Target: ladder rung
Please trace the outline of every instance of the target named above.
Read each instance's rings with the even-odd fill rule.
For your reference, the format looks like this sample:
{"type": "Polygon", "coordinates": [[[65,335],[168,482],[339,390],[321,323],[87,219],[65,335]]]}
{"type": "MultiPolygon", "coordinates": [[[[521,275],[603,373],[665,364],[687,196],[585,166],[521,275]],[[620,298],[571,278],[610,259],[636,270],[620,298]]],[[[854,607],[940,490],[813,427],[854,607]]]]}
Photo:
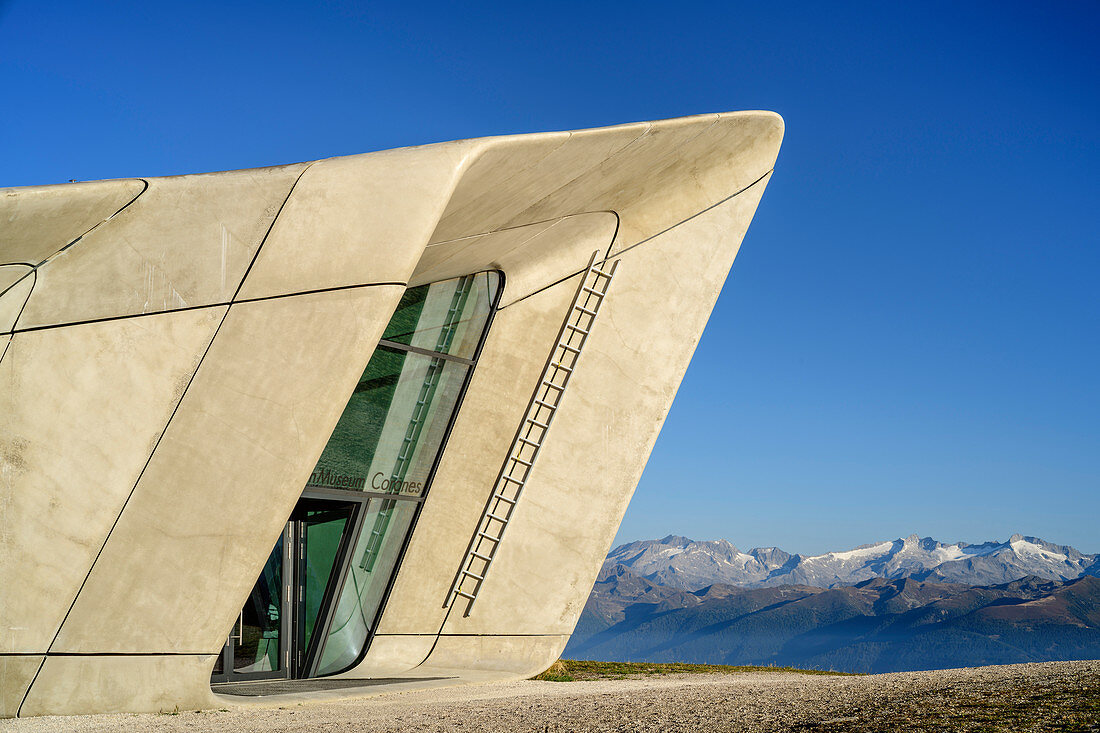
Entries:
{"type": "MultiPolygon", "coordinates": [[[[467,555],[466,567],[461,570],[447,603],[449,607],[458,597],[467,598],[472,606],[509,522],[545,437],[586,340],[590,333],[603,300],[606,296],[618,262],[611,263],[610,272],[606,272],[595,265],[598,252],[592,254],[589,265],[557,343],[524,419],[523,426],[534,426],[543,430],[542,437],[537,440],[518,434],[513,443],[500,478],[494,488],[467,555]],[[468,568],[475,558],[486,563],[481,575],[468,568]],[[525,445],[534,447],[530,461],[520,458],[519,454],[525,445]],[[461,589],[465,577],[476,580],[473,593],[461,589]],[[590,316],[587,328],[570,321],[579,320],[578,312],[590,316]],[[510,475],[517,463],[526,468],[522,479],[510,475]],[[544,423],[535,417],[541,407],[550,410],[544,423]],[[572,336],[566,336],[566,331],[581,334],[578,346],[571,345],[572,336]],[[507,490],[507,482],[515,484],[514,499],[502,493],[507,490]],[[494,512],[501,510],[500,504],[492,504],[493,500],[506,502],[506,517],[494,512]],[[493,542],[484,553],[477,551],[482,539],[493,542]],[[487,531],[493,521],[500,523],[496,536],[487,531]],[[574,355],[571,367],[562,363],[570,352],[574,355]],[[593,308],[581,304],[581,294],[589,295],[582,300],[593,303],[593,308]],[[557,370],[565,372],[560,384],[552,380],[558,377],[557,370]],[[557,347],[562,350],[561,359],[554,361],[557,347]],[[543,388],[547,390],[545,399],[538,396],[543,388]],[[556,397],[551,397],[550,389],[557,391],[556,397]],[[550,369],[554,369],[554,377],[549,377],[550,369]],[[590,274],[595,280],[589,281],[590,274]]],[[[423,394],[416,404],[416,419],[420,420],[420,411],[428,409],[423,394]]],[[[469,605],[465,613],[469,616],[469,605]]],[[[453,300],[452,312],[456,307],[453,300]]]]}

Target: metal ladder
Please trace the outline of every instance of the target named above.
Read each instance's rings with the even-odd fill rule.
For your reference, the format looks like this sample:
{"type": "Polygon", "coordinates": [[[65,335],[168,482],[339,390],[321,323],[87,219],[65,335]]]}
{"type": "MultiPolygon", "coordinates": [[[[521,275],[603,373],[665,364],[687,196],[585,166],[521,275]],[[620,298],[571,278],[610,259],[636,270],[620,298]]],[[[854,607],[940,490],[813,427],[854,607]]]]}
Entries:
{"type": "MultiPolygon", "coordinates": [[[[409,469],[440,380],[445,364],[445,359],[433,357],[429,363],[392,472],[390,486],[400,487],[409,469]]],[[[473,286],[474,276],[470,275],[459,279],[441,328],[434,351],[445,353],[450,347],[460,322],[473,286]]],[[[359,565],[365,572],[372,572],[396,504],[395,500],[385,499],[380,508],[359,565]]]]}
{"type": "Polygon", "coordinates": [[[497,551],[549,429],[618,266],[618,259],[608,269],[606,260],[598,266],[596,261],[599,253],[594,252],[585,271],[567,316],[509,452],[444,606],[449,607],[461,597],[467,601],[464,617],[469,615],[497,551]]]}

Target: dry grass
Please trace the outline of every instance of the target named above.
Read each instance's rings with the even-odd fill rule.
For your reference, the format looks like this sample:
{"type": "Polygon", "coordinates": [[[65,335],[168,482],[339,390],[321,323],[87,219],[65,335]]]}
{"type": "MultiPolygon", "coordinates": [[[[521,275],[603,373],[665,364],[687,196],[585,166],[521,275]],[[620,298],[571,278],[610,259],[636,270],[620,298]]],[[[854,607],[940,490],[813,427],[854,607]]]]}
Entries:
{"type": "Polygon", "coordinates": [[[802,723],[792,727],[791,731],[822,733],[864,733],[868,731],[891,731],[895,733],[1100,733],[1100,678],[1092,677],[1079,684],[1041,683],[978,690],[966,688],[925,691],[921,694],[893,696],[844,711],[841,717],[802,723]]]}
{"type": "Polygon", "coordinates": [[[621,679],[679,674],[730,674],[768,672],[780,672],[811,675],[847,675],[843,673],[829,671],[800,669],[791,667],[714,665],[677,663],[652,663],[646,662],[630,663],[559,659],[549,668],[531,679],[542,681],[564,682],[621,679]]]}

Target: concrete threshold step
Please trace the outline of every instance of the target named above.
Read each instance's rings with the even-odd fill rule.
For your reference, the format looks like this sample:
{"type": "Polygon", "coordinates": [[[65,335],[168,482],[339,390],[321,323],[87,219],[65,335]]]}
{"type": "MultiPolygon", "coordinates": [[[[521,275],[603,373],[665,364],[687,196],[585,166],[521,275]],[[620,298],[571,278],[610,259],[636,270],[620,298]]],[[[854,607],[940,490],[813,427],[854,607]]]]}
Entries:
{"type": "Polygon", "coordinates": [[[387,685],[434,681],[457,678],[445,677],[406,677],[400,678],[350,679],[328,679],[324,678],[306,679],[284,679],[221,683],[212,684],[210,689],[217,694],[249,697],[316,692],[334,690],[350,690],[356,688],[366,688],[387,685]]]}

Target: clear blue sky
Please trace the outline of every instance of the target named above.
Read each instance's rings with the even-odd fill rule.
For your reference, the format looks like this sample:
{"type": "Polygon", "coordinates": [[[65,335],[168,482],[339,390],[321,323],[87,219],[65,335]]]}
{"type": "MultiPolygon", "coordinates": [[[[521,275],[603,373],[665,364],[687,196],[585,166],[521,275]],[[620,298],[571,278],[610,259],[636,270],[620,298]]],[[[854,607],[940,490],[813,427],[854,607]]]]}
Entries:
{"type": "Polygon", "coordinates": [[[787,135],[776,171],[621,529],[619,541],[674,533],[812,553],[915,532],[948,540],[1002,539],[1017,531],[1100,552],[1100,297],[1098,108],[1100,3],[506,3],[53,3],[0,1],[0,186],[252,167],[481,135],[577,128],[725,110],[772,109],[786,117],[787,135]]]}

